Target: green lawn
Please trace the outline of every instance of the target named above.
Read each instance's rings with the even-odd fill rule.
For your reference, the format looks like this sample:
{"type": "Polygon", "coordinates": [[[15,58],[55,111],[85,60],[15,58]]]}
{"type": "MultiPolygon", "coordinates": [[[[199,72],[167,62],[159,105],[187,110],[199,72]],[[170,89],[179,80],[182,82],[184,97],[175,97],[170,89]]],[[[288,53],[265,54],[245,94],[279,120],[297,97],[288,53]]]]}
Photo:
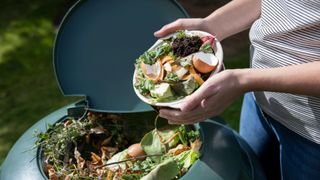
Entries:
{"type": "MultiPolygon", "coordinates": [[[[239,123],[240,113],[242,102],[242,97],[240,97],[230,106],[228,107],[222,115],[222,116],[228,123],[232,128],[238,131],[239,127],[239,123]]],[[[230,69],[237,68],[244,68],[249,67],[249,53],[248,49],[243,49],[243,50],[239,52],[243,52],[242,53],[238,53],[232,57],[228,56],[225,59],[225,64],[226,68],[230,69]]]]}
{"type": "Polygon", "coordinates": [[[41,118],[60,107],[64,106],[74,100],[74,98],[67,98],[62,96],[56,83],[52,67],[52,47],[55,34],[54,33],[55,29],[54,24],[60,18],[62,13],[66,10],[65,6],[68,1],[62,0],[48,0],[44,1],[38,0],[23,0],[18,3],[7,0],[2,0],[0,8],[0,163],[3,161],[7,153],[15,141],[20,137],[22,133],[41,118]]]}
{"type": "MultiPolygon", "coordinates": [[[[14,3],[9,0],[2,0],[0,10],[0,165],[14,143],[22,134],[27,129],[44,116],[57,109],[76,100],[77,98],[63,97],[57,86],[52,67],[52,47],[55,34],[55,25],[73,1],[59,0],[48,0],[44,1],[36,0],[23,0],[18,3],[14,3]]],[[[226,111],[222,116],[227,120],[231,127],[238,129],[239,110],[241,103],[241,98],[230,107],[226,111]]],[[[226,57],[226,66],[229,68],[246,67],[248,56],[246,51],[235,57],[226,57]]]]}

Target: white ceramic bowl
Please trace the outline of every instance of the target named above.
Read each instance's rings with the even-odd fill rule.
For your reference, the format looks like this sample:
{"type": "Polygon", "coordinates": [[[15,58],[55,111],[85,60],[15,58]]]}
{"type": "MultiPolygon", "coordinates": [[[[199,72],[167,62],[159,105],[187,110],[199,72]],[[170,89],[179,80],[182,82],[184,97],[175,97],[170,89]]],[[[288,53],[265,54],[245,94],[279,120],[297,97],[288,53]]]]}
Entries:
{"type": "MultiPolygon", "coordinates": [[[[181,99],[168,102],[155,102],[150,98],[148,98],[144,96],[134,87],[136,76],[137,71],[135,69],[133,77],[133,87],[136,94],[142,101],[153,106],[160,107],[167,107],[179,109],[180,108],[180,104],[185,100],[185,97],[181,99]]],[[[222,47],[220,43],[217,39],[215,39],[214,44],[214,53],[218,60],[218,65],[216,69],[212,72],[210,76],[211,76],[219,72],[224,69],[223,60],[223,51],[222,47]]],[[[199,37],[208,36],[214,36],[206,32],[195,30],[191,30],[193,31],[186,31],[187,34],[192,35],[201,36],[199,37]]],[[[156,41],[155,44],[148,50],[152,49],[157,46],[164,41],[162,40],[165,39],[176,36],[177,33],[173,33],[156,41]]]]}

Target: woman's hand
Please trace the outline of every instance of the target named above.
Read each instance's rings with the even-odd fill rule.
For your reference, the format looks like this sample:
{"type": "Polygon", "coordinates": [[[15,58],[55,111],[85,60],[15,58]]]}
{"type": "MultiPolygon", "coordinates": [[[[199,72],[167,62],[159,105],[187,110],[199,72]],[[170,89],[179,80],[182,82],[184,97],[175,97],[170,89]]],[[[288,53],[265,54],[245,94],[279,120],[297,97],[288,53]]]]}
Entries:
{"type": "Polygon", "coordinates": [[[197,18],[179,19],[162,27],[160,30],[153,34],[157,37],[162,37],[174,32],[178,30],[185,30],[183,29],[192,30],[199,30],[207,32],[213,35],[220,41],[232,35],[242,31],[249,28],[254,21],[260,17],[261,0],[233,0],[224,6],[216,10],[208,16],[204,18],[197,18]]]}
{"type": "Polygon", "coordinates": [[[169,120],[169,123],[176,124],[192,124],[206,119],[210,117],[218,115],[224,111],[226,107],[232,103],[235,99],[244,93],[250,91],[263,91],[282,92],[294,94],[299,94],[311,96],[320,97],[320,76],[318,75],[320,70],[320,61],[282,67],[262,69],[236,69],[223,71],[211,77],[195,92],[192,95],[188,96],[185,103],[181,105],[180,110],[172,109],[160,109],[160,116],[169,120]]]}
{"type": "Polygon", "coordinates": [[[226,70],[214,75],[210,78],[195,92],[191,95],[187,97],[185,102],[181,105],[180,110],[176,109],[170,109],[164,108],[160,109],[160,116],[164,118],[168,119],[170,124],[191,124],[199,122],[204,120],[210,117],[215,116],[220,114],[237,98],[242,95],[245,91],[244,85],[239,79],[237,74],[238,70],[226,70]]]}
{"type": "Polygon", "coordinates": [[[153,34],[157,37],[162,37],[175,32],[178,30],[186,30],[184,29],[193,30],[199,30],[206,31],[206,24],[204,19],[202,18],[187,18],[183,19],[177,19],[177,20],[162,27],[162,28],[153,34]]]}

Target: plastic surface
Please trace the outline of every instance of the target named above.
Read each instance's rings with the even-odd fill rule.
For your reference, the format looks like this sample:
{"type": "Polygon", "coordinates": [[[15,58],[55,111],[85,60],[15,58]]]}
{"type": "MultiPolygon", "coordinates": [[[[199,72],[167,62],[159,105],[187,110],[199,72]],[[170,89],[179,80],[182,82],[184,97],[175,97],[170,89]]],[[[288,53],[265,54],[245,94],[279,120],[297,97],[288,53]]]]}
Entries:
{"type": "MultiPolygon", "coordinates": [[[[132,112],[132,117],[147,118],[146,114],[151,107],[140,101],[134,93],[132,86],[133,64],[136,58],[156,40],[152,35],[155,30],[179,17],[186,17],[185,13],[174,1],[164,0],[108,1],[104,0],[81,1],[73,7],[64,20],[60,28],[56,41],[54,52],[54,64],[60,87],[65,95],[81,95],[86,96],[90,108],[96,111],[121,112],[132,112]]],[[[213,179],[217,180],[224,179],[228,180],[245,179],[264,179],[257,160],[246,143],[231,129],[212,120],[208,120],[197,125],[203,137],[202,158],[196,162],[182,179],[213,179]]],[[[46,179],[40,164],[39,149],[33,148],[36,140],[34,130],[46,131],[47,124],[52,124],[64,118],[68,112],[68,108],[75,107],[74,103],[52,113],[39,121],[22,135],[12,148],[1,166],[0,175],[1,180],[21,179],[28,180],[46,179]]],[[[141,130],[138,128],[131,128],[132,132],[141,130]]],[[[154,123],[151,121],[143,121],[145,122],[154,123]]]]}
{"type": "MultiPolygon", "coordinates": [[[[239,135],[233,130],[227,126],[221,124],[214,120],[208,120],[199,123],[200,131],[203,137],[203,144],[202,155],[201,160],[203,164],[212,170],[206,173],[211,173],[213,177],[219,177],[223,179],[230,180],[248,180],[252,179],[263,180],[265,179],[264,173],[262,171],[257,159],[252,151],[249,147],[239,135]]],[[[190,176],[196,174],[200,174],[196,171],[201,171],[197,164],[194,165],[195,172],[190,173],[190,176]]],[[[205,178],[199,178],[202,179],[207,179],[205,178]]]]}
{"type": "Polygon", "coordinates": [[[39,166],[37,156],[38,148],[34,148],[36,138],[34,135],[35,130],[40,131],[46,131],[47,125],[49,124],[53,124],[61,119],[66,116],[68,107],[74,107],[74,104],[64,107],[45,117],[39,121],[26,131],[18,140],[11,149],[2,165],[1,164],[0,179],[3,180],[41,180],[47,178],[42,174],[42,170],[39,166]]]}
{"type": "Polygon", "coordinates": [[[58,82],[62,91],[65,95],[80,96],[86,96],[90,108],[98,111],[115,112],[144,111],[152,109],[140,100],[135,94],[132,85],[132,79],[135,60],[148,48],[157,40],[152,34],[163,25],[182,17],[188,17],[185,12],[175,1],[167,0],[138,0],[134,1],[128,0],[117,1],[113,0],[110,1],[102,0],[81,1],[74,6],[65,17],[58,32],[55,44],[54,55],[54,65],[58,82]]]}

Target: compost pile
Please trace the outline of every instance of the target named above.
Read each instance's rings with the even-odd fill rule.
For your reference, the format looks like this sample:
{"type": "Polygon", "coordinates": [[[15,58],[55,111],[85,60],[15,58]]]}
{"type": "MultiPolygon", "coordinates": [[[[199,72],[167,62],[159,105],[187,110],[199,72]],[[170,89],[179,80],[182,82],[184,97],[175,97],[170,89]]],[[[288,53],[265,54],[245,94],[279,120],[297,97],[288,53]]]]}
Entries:
{"type": "Polygon", "coordinates": [[[152,131],[147,131],[144,136],[137,139],[125,129],[123,118],[120,114],[98,113],[88,112],[85,116],[79,119],[68,117],[63,121],[49,126],[48,131],[36,133],[38,138],[36,145],[41,148],[44,170],[49,179],[109,179],[177,179],[184,175],[200,155],[199,151],[201,144],[199,132],[191,129],[184,125],[176,126],[167,125],[160,128],[155,127],[152,131]]]}

